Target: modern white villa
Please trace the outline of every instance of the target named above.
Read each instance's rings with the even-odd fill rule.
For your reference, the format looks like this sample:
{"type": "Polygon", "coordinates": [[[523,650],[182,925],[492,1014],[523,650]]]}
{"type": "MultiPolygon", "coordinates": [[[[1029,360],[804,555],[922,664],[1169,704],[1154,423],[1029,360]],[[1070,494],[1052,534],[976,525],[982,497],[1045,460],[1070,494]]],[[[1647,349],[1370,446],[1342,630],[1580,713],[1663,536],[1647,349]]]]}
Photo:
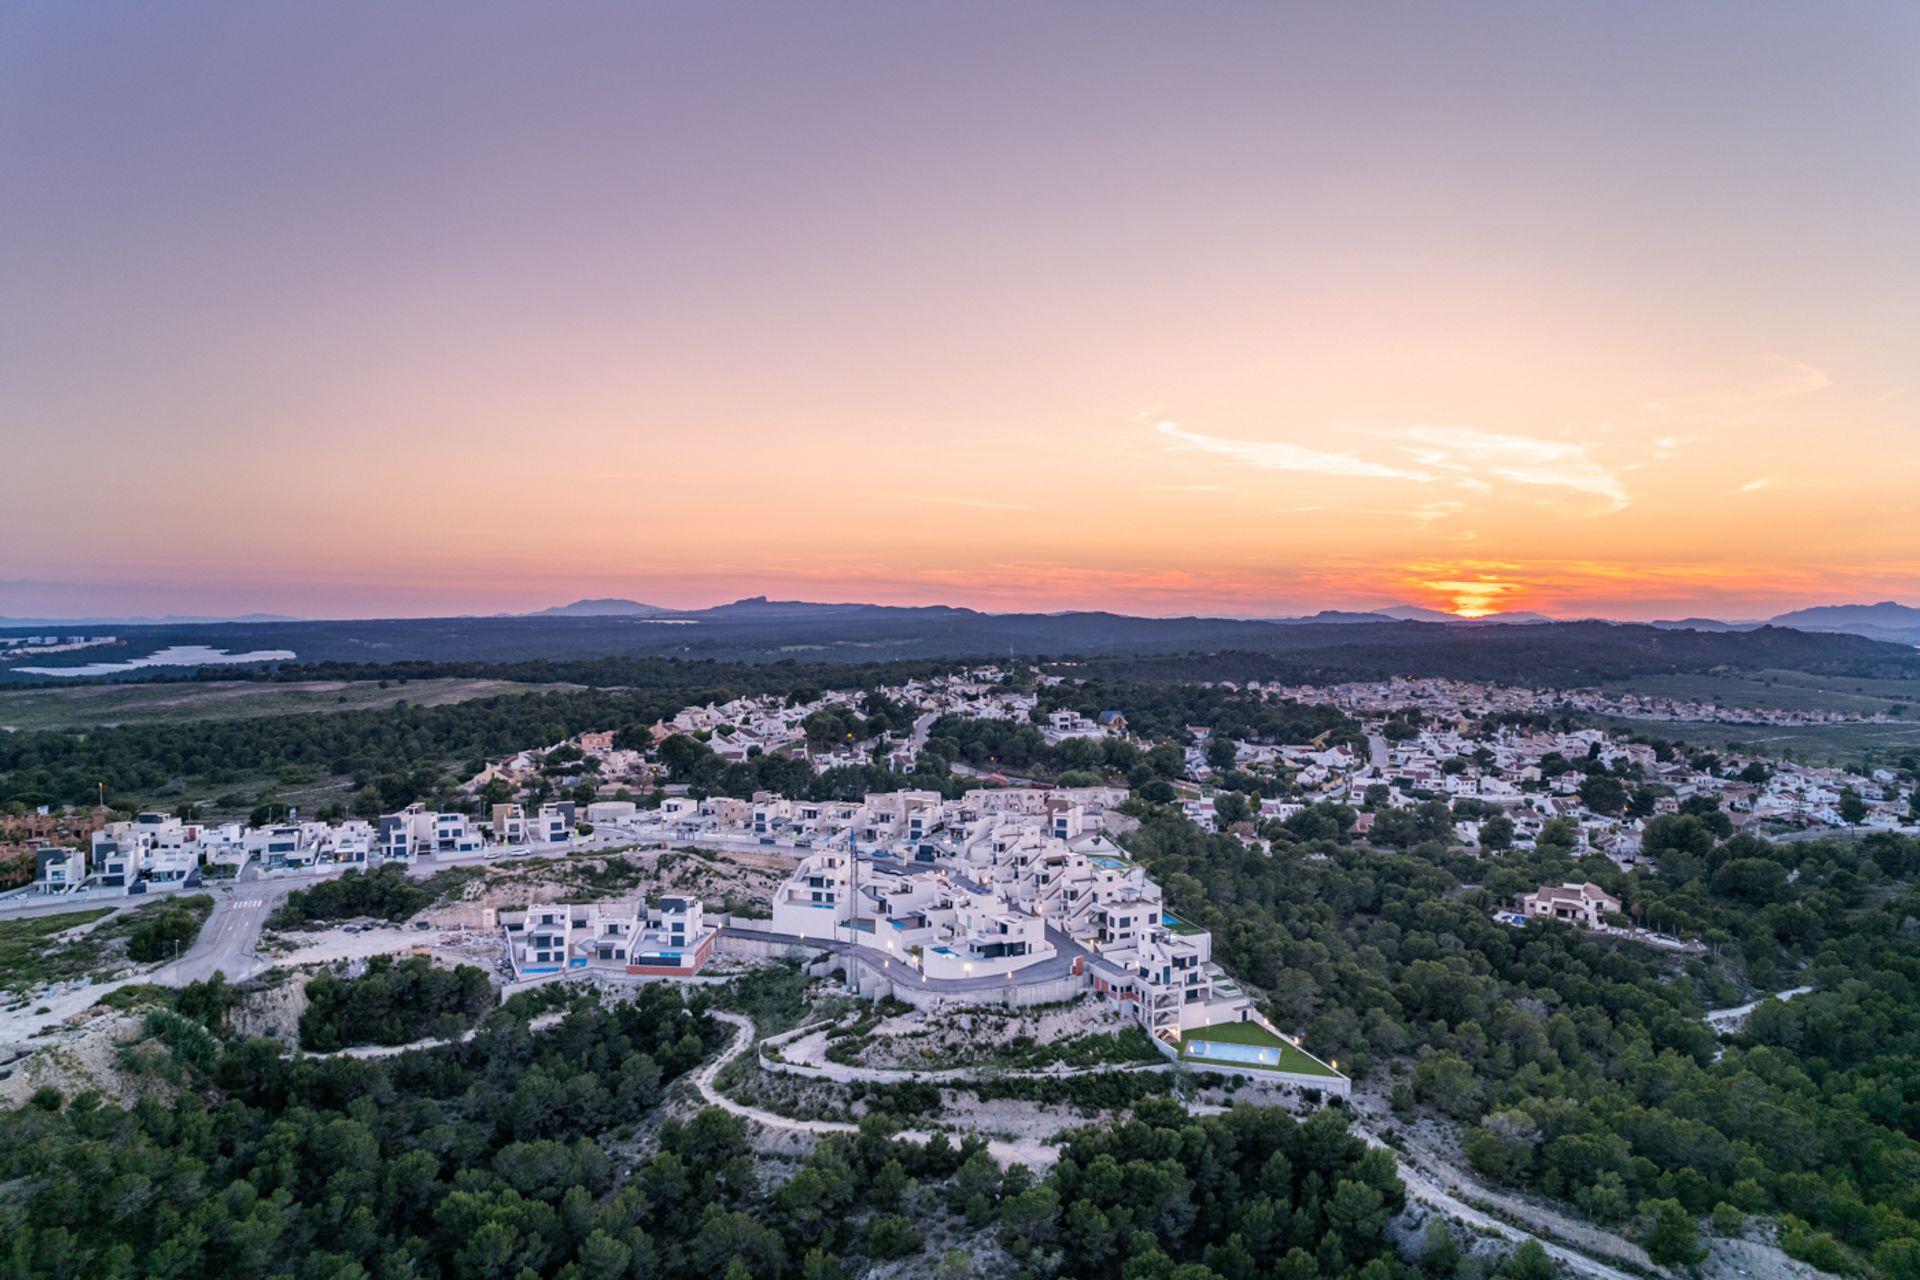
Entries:
{"type": "MultiPolygon", "coordinates": [[[[1253,1018],[1251,1000],[1212,960],[1211,935],[1166,912],[1159,886],[1100,830],[1100,816],[1126,798],[1124,788],[1016,789],[970,792],[958,801],[927,804],[917,794],[907,813],[929,824],[925,834],[870,853],[830,848],[808,855],[772,896],[772,932],[797,938],[856,943],[863,963],[878,955],[881,969],[907,994],[928,983],[947,1001],[1004,1002],[1011,988],[1027,983],[1051,992],[1082,990],[1122,1004],[1153,1034],[1172,1045],[1189,1029],[1253,1018]]],[[[898,811],[890,796],[868,796],[868,812],[898,811]]]]}
{"type": "Polygon", "coordinates": [[[536,904],[521,910],[503,910],[497,914],[506,958],[517,980],[576,971],[635,977],[688,977],[698,973],[712,956],[717,930],[705,921],[702,905],[697,899],[667,895],[651,906],[642,898],[620,903],[536,904]]]}

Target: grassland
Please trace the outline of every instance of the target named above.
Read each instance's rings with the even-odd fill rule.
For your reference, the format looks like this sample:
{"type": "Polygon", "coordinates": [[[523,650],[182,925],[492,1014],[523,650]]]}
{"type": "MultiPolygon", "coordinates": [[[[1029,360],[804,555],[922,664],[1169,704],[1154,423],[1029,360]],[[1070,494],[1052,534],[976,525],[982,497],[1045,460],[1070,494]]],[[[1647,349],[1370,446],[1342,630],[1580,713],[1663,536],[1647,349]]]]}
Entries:
{"type": "Polygon", "coordinates": [[[26,990],[52,979],[63,966],[55,963],[54,957],[81,944],[75,943],[57,947],[50,944],[50,939],[69,930],[93,923],[114,913],[115,907],[97,908],[0,922],[0,990],[26,990]]]}
{"type": "Polygon", "coordinates": [[[1920,716],[1920,681],[1835,677],[1788,670],[1765,670],[1753,672],[1703,673],[1650,675],[1602,684],[1604,691],[1666,698],[1711,700],[1723,706],[1792,711],[1856,712],[1866,716],[1881,712],[1896,716],[1911,711],[1920,716]]]}
{"type": "Polygon", "coordinates": [[[1788,757],[1814,764],[1837,765],[1864,761],[1876,764],[1895,762],[1905,755],[1920,754],[1920,723],[1795,725],[1754,725],[1633,720],[1598,716],[1588,718],[1592,724],[1618,735],[1643,735],[1715,750],[1735,750],[1776,758],[1788,757]]]}
{"type": "Polygon", "coordinates": [[[1640,720],[1609,716],[1588,717],[1593,724],[1620,735],[1641,734],[1713,749],[1737,749],[1776,757],[1791,756],[1814,763],[1887,762],[1920,751],[1920,681],[1833,677],[1786,670],[1768,670],[1744,673],[1700,673],[1646,676],[1604,684],[1606,691],[1656,697],[1710,701],[1725,707],[1796,712],[1828,712],[1889,715],[1896,722],[1770,725],[1640,720]]]}
{"type": "Polygon", "coordinates": [[[574,686],[463,678],[446,678],[408,681],[198,682],[147,684],[91,684],[73,687],[0,692],[0,730],[72,730],[139,724],[236,719],[289,714],[360,710],[385,707],[404,701],[414,705],[443,705],[505,694],[556,691],[574,686]]]}
{"type": "Polygon", "coordinates": [[[108,906],[0,922],[0,991],[18,994],[46,984],[64,981],[92,973],[98,981],[130,962],[129,951],[143,931],[162,958],[176,940],[181,954],[190,949],[215,906],[211,896],[199,894],[158,897],[130,909],[108,906]],[[64,942],[52,942],[57,935],[88,925],[95,926],[64,942]]]}

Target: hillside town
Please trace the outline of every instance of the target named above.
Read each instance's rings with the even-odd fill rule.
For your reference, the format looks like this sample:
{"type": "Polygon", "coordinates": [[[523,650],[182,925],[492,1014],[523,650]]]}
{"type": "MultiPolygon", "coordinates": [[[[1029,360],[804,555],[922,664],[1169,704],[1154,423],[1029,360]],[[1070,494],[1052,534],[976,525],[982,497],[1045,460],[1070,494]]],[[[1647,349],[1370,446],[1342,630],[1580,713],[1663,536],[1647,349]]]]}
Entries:
{"type": "MultiPolygon", "coordinates": [[[[1073,682],[1058,673],[984,666],[871,691],[834,690],[800,701],[768,695],[684,708],[636,741],[605,729],[496,760],[461,785],[458,806],[438,810],[419,804],[376,816],[208,822],[162,813],[26,814],[0,820],[1,851],[31,859],[33,893],[135,892],[196,877],[229,877],[250,863],[267,873],[554,847],[604,828],[649,841],[703,841],[808,854],[866,844],[919,846],[918,857],[949,856],[962,826],[936,792],[901,791],[882,798],[810,800],[764,791],[742,796],[702,793],[675,778],[674,743],[697,743],[724,762],[777,757],[802,763],[815,776],[875,764],[904,776],[920,765],[932,726],[944,716],[1033,727],[1048,746],[1108,739],[1150,749],[1119,707],[1090,716],[1049,701],[1073,682]],[[904,722],[862,714],[877,700],[904,722]]],[[[1631,866],[1642,857],[1648,825],[1665,816],[1708,815],[1725,830],[1784,838],[1834,831],[1914,831],[1916,797],[1899,769],[1882,765],[1860,772],[1761,756],[1625,739],[1567,717],[1581,695],[1458,681],[1408,678],[1368,684],[1220,686],[1237,698],[1338,708],[1357,723],[1351,742],[1219,740],[1205,725],[1185,725],[1170,740],[1183,761],[1170,798],[1197,824],[1266,847],[1262,826],[1333,806],[1354,838],[1395,845],[1436,838],[1475,848],[1532,847],[1543,839],[1631,866]]],[[[987,785],[1033,784],[1017,794],[1038,795],[1050,784],[954,763],[987,785]]],[[[1122,791],[1116,797],[1071,821],[1113,821],[1122,791]]]]}

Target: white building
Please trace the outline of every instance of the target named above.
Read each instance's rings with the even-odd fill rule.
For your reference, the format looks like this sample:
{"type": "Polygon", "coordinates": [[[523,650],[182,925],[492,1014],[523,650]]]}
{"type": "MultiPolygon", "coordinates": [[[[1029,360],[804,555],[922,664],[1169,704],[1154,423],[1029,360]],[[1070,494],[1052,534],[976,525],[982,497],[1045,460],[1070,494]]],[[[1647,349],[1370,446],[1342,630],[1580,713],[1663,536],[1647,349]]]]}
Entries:
{"type": "Polygon", "coordinates": [[[685,977],[697,974],[711,956],[718,931],[707,923],[699,900],[682,896],[664,896],[651,908],[643,898],[621,903],[535,904],[523,910],[501,911],[498,916],[506,956],[517,980],[573,971],[640,977],[685,977]]]}
{"type": "Polygon", "coordinates": [[[1518,895],[1517,902],[1523,914],[1530,918],[1557,919],[1589,929],[1603,928],[1605,914],[1619,914],[1621,901],[1592,882],[1541,887],[1532,894],[1518,895]]]}

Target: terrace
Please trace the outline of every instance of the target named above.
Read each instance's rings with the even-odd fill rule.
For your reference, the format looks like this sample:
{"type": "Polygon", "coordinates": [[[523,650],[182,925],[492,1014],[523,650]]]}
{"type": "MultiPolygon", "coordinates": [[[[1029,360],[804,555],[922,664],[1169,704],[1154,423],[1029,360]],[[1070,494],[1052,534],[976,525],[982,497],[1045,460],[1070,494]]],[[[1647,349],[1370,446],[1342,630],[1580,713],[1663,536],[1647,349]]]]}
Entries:
{"type": "Polygon", "coordinates": [[[1207,1062],[1333,1079],[1342,1078],[1335,1069],[1302,1050],[1285,1038],[1257,1022],[1227,1022],[1192,1029],[1182,1034],[1180,1041],[1181,1061],[1207,1062]]]}
{"type": "Polygon", "coordinates": [[[1187,936],[1201,934],[1207,932],[1204,928],[1187,922],[1172,914],[1162,912],[1162,924],[1176,935],[1187,936]]]}

